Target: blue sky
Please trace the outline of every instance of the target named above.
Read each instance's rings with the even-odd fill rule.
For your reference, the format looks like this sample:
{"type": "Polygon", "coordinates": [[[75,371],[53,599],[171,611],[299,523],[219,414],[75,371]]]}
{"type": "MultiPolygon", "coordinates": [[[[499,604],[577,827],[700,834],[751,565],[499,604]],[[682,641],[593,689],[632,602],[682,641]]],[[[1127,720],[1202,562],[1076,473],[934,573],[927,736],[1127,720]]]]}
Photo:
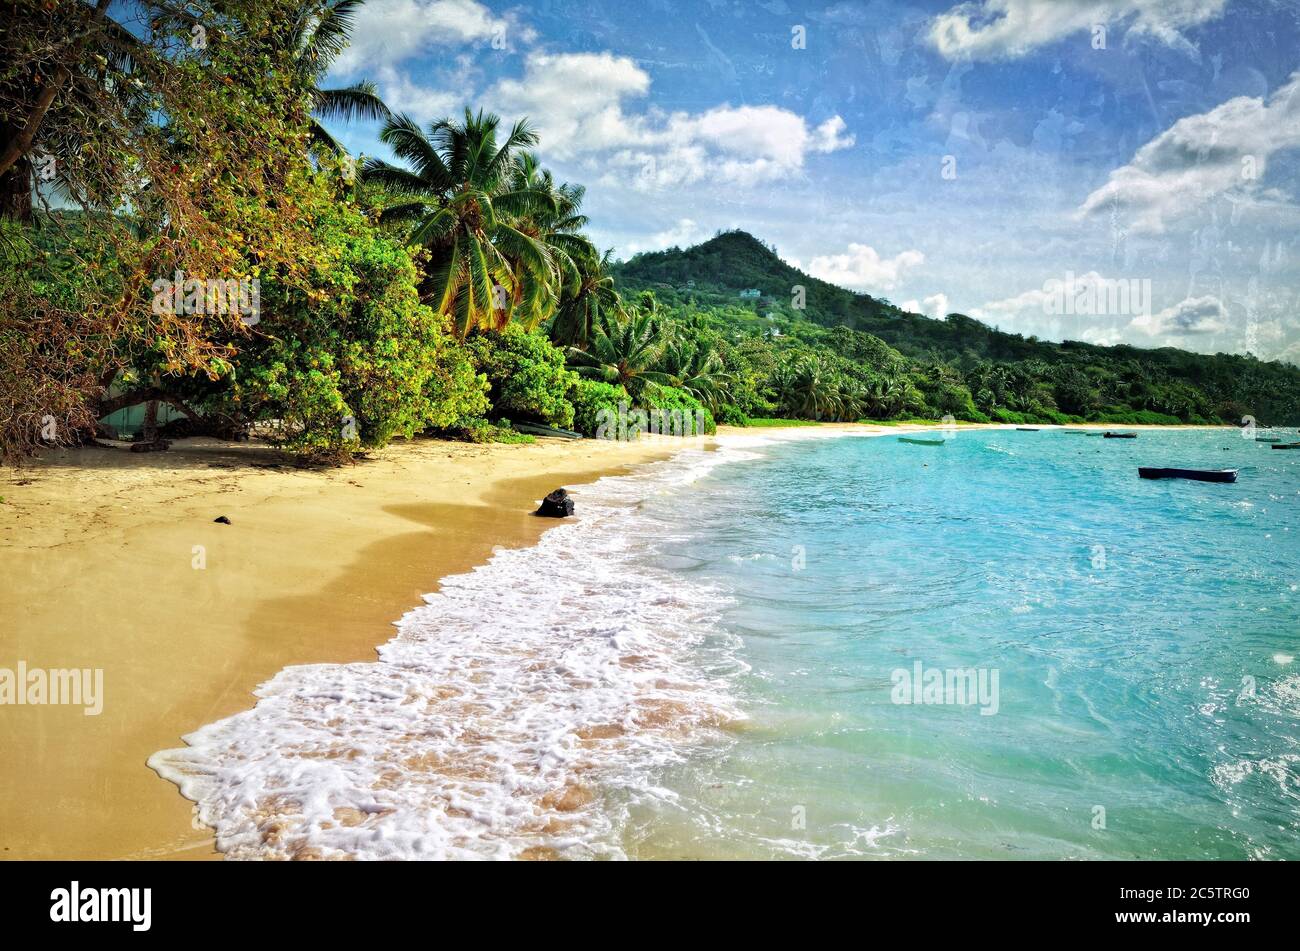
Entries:
{"type": "MultiPolygon", "coordinates": [[[[1241,352],[1300,361],[1300,0],[979,0],[967,3],[878,0],[834,3],[563,0],[518,5],[477,0],[369,0],[331,80],[373,79],[391,106],[424,122],[471,106],[531,120],[542,136],[540,155],[560,178],[587,185],[592,237],[618,256],[704,240],[720,229],[743,227],[813,274],[936,316],[959,310],[1006,329],[1045,337],[1241,352]],[[1073,275],[1079,288],[1115,281],[1150,282],[1149,308],[1061,316],[1046,293],[1073,275]]],[[[356,124],[335,129],[353,151],[388,156],[373,125],[356,124]]]]}

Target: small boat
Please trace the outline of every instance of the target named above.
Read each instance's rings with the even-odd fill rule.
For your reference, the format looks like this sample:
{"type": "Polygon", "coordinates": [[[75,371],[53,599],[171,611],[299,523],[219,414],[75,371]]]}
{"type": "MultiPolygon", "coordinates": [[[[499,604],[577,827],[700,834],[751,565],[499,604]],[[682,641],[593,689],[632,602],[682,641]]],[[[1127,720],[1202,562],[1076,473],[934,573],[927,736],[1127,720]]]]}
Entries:
{"type": "Polygon", "coordinates": [[[1015,428],[1018,431],[1024,431],[1035,432],[1039,431],[1039,427],[1029,427],[1019,426],[1015,428]]]}
{"type": "Polygon", "coordinates": [[[945,440],[941,439],[930,439],[900,436],[899,442],[916,445],[937,446],[941,446],[945,444],[945,440]]]}
{"type": "Polygon", "coordinates": [[[1300,442],[1294,442],[1292,443],[1276,443],[1271,446],[1272,449],[1295,449],[1300,448],[1300,442]]]}
{"type": "Polygon", "coordinates": [[[1214,470],[1198,470],[1192,469],[1139,467],[1139,476],[1144,479],[1163,479],[1170,478],[1219,483],[1236,483],[1238,470],[1234,469],[1214,470]]]}
{"type": "Polygon", "coordinates": [[[582,434],[571,431],[539,424],[517,422],[511,421],[511,428],[518,432],[532,435],[556,437],[572,439],[580,439],[584,438],[582,434]]]}
{"type": "Polygon", "coordinates": [[[1063,429],[1062,432],[1069,434],[1081,434],[1090,435],[1096,433],[1094,431],[1083,429],[1063,429]]]}
{"type": "Polygon", "coordinates": [[[1281,443],[1281,437],[1267,436],[1258,436],[1254,438],[1256,442],[1267,443],[1281,443]]]}
{"type": "Polygon", "coordinates": [[[1133,439],[1137,438],[1138,433],[1126,433],[1106,431],[1104,434],[1104,438],[1111,439],[1133,439]]]}

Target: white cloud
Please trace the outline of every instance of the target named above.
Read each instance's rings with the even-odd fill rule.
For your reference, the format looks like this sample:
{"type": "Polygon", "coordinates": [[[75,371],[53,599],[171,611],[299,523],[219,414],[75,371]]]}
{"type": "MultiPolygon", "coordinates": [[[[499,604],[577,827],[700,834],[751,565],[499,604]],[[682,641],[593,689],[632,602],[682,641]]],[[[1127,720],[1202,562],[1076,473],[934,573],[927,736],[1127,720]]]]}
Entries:
{"type": "Polygon", "coordinates": [[[334,63],[333,72],[340,76],[352,76],[390,66],[439,44],[452,45],[501,37],[509,44],[515,39],[526,41],[532,35],[530,31],[492,13],[490,9],[476,0],[368,0],[356,18],[350,45],[334,63]]]}
{"type": "Polygon", "coordinates": [[[874,248],[862,244],[850,243],[845,254],[819,256],[812,259],[807,268],[808,273],[817,278],[851,289],[865,291],[870,290],[889,291],[898,285],[907,271],[924,263],[924,254],[918,250],[903,251],[891,258],[882,258],[874,248]]]}
{"type": "Polygon", "coordinates": [[[1188,346],[1196,344],[1197,338],[1216,338],[1195,349],[1215,350],[1241,329],[1232,327],[1224,301],[1217,295],[1190,296],[1168,307],[1152,313],[1149,282],[1106,278],[1094,270],[1082,275],[1046,281],[1042,289],[1034,289],[969,310],[969,316],[1008,332],[1036,335],[1050,339],[1073,339],[1104,346],[1125,343],[1140,346],[1188,346]],[[1128,293],[1121,296],[1115,291],[1126,283],[1128,293]],[[1062,307],[1067,297],[1071,302],[1068,310],[1062,307]],[[1120,300],[1127,306],[1114,306],[1120,300]]]}
{"type": "Polygon", "coordinates": [[[419,122],[428,122],[432,119],[457,114],[465,104],[459,95],[445,90],[426,87],[413,82],[406,74],[390,66],[382,66],[370,77],[379,84],[381,96],[388,107],[395,112],[408,114],[419,122]]]}
{"type": "Polygon", "coordinates": [[[1151,35],[1172,46],[1189,46],[1178,30],[1209,21],[1222,13],[1228,0],[984,0],[962,3],[935,18],[931,24],[930,41],[949,60],[990,60],[1021,57],[1035,49],[1081,31],[1090,31],[1097,24],[1109,26],[1128,22],[1128,32],[1151,35]]]}
{"type": "Polygon", "coordinates": [[[671,227],[656,233],[644,240],[627,242],[626,249],[628,254],[659,250],[675,246],[682,247],[697,243],[705,237],[705,233],[695,221],[689,218],[681,218],[671,227]]]}
{"type": "Polygon", "coordinates": [[[856,140],[853,135],[844,135],[846,124],[840,116],[835,115],[818,126],[814,133],[810,145],[812,151],[820,153],[828,153],[853,146],[856,140]]]}
{"type": "Polygon", "coordinates": [[[1079,217],[1112,212],[1125,216],[1134,232],[1163,232],[1169,220],[1191,211],[1203,202],[1222,195],[1239,202],[1274,200],[1279,196],[1260,187],[1269,158],[1279,150],[1300,146],[1300,71],[1266,100],[1261,97],[1236,97],[1203,114],[1185,117],[1139,149],[1128,164],[1112,172],[1106,184],[1091,193],[1077,211],[1079,217]]]}
{"type": "Polygon", "coordinates": [[[1142,332],[1151,337],[1162,336],[1177,336],[1199,334],[1219,334],[1227,331],[1224,304],[1214,295],[1193,298],[1187,298],[1175,305],[1151,315],[1137,317],[1129,324],[1129,328],[1142,332]]]}
{"type": "Polygon", "coordinates": [[[937,293],[920,300],[908,300],[899,305],[904,311],[920,314],[937,319],[944,319],[949,311],[949,299],[944,293],[937,293]]]}
{"type": "Polygon", "coordinates": [[[645,189],[711,181],[743,186],[799,174],[808,155],[850,147],[854,141],[837,115],[811,130],[803,117],[777,106],[718,106],[700,113],[649,111],[641,113],[626,112],[626,103],[648,95],[651,77],[631,59],[606,52],[549,54],[537,52],[527,56],[523,78],[501,80],[486,97],[493,107],[511,115],[527,116],[538,131],[545,155],[561,161],[587,159],[615,180],[619,177],[645,189]]]}
{"type": "Polygon", "coordinates": [[[534,53],[528,56],[522,79],[502,79],[489,95],[492,105],[518,115],[527,116],[540,134],[547,153],[561,159],[644,141],[647,136],[637,119],[624,115],[623,99],[643,96],[649,91],[650,77],[630,59],[603,53],[552,54],[534,53]]]}

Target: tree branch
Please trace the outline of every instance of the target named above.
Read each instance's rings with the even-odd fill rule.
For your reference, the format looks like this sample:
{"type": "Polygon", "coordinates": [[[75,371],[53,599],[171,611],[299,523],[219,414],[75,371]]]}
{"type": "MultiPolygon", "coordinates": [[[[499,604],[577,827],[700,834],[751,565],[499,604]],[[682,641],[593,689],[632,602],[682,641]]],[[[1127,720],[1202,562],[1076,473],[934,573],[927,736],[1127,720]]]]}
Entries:
{"type": "MultiPolygon", "coordinates": [[[[22,127],[0,154],[0,177],[8,172],[31,148],[37,132],[56,96],[72,74],[71,68],[66,64],[59,67],[51,81],[41,89],[22,127]]],[[[102,20],[111,0],[98,0],[91,20],[102,20]]],[[[69,54],[69,58],[75,59],[89,36],[88,32],[69,54]]]]}

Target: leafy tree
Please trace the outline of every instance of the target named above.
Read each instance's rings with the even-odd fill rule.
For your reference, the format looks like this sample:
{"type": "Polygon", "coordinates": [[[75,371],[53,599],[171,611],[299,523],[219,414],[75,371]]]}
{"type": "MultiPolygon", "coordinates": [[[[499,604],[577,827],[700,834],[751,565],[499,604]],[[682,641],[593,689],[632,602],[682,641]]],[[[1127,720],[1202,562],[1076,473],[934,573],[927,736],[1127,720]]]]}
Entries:
{"type": "Polygon", "coordinates": [[[576,375],[566,368],[564,352],[552,344],[542,332],[525,330],[515,323],[499,331],[478,331],[468,338],[468,348],[475,366],[490,384],[489,398],[496,418],[521,419],[570,428],[574,421],[574,407],[566,397],[576,382],[576,375]]]}

